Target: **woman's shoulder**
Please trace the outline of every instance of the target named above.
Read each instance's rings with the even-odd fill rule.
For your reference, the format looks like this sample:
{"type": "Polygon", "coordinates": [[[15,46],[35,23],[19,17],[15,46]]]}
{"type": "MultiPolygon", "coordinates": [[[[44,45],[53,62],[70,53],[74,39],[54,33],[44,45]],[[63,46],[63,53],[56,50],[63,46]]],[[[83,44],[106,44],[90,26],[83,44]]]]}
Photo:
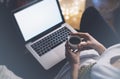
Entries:
{"type": "Polygon", "coordinates": [[[101,63],[101,65],[106,64],[108,64],[110,62],[111,58],[115,57],[116,56],[120,56],[120,44],[116,44],[112,46],[111,46],[105,50],[103,54],[98,58],[97,63],[98,64],[100,65],[101,63]]]}
{"type": "Polygon", "coordinates": [[[115,79],[119,79],[119,76],[120,70],[113,67],[110,62],[112,58],[116,56],[120,56],[120,44],[115,44],[117,45],[114,45],[110,47],[107,49],[106,50],[102,56],[101,54],[101,56],[97,62],[92,68],[91,75],[92,79],[98,79],[96,78],[103,79],[111,79],[109,78],[115,79]],[[109,70],[109,74],[108,72],[109,70]],[[100,75],[102,76],[99,76],[100,75]]]}

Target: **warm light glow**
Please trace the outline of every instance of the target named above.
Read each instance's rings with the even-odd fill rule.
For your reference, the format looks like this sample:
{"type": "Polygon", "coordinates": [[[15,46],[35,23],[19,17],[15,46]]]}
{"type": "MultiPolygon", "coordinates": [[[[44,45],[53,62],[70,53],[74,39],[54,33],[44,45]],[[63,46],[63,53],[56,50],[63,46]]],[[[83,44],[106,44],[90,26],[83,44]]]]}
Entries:
{"type": "Polygon", "coordinates": [[[79,8],[80,10],[79,5],[80,7],[79,3],[80,4],[79,2],[81,1],[77,0],[69,1],[68,3],[62,0],[58,0],[62,3],[61,6],[61,7],[63,14],[63,16],[64,14],[66,18],[64,19],[69,19],[70,16],[73,16],[78,14],[79,12],[79,8]],[[63,4],[65,3],[66,3],[68,4],[63,4]]]}
{"type": "Polygon", "coordinates": [[[68,23],[76,29],[79,29],[80,20],[83,12],[85,8],[85,1],[87,0],[59,0],[61,6],[62,12],[67,23],[68,23]]]}

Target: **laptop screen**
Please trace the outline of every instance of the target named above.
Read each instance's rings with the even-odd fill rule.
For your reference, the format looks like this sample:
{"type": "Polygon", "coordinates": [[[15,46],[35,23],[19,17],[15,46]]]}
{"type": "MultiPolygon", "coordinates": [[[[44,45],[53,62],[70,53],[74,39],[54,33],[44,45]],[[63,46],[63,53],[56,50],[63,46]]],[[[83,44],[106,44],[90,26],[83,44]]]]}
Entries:
{"type": "Polygon", "coordinates": [[[41,33],[42,33],[47,30],[59,23],[63,21],[62,18],[62,16],[61,16],[57,2],[57,0],[43,0],[31,5],[31,6],[28,7],[18,11],[14,13],[14,16],[18,25],[23,36],[25,41],[27,41],[41,33]]]}

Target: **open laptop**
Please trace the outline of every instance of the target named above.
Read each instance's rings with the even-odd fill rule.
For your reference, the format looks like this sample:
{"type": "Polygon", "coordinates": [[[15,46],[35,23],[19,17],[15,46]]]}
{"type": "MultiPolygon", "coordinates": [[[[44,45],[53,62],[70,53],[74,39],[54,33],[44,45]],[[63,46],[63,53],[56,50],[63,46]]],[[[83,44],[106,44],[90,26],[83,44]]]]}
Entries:
{"type": "Polygon", "coordinates": [[[76,32],[71,26],[66,23],[65,22],[60,8],[58,0],[42,0],[40,1],[35,1],[31,3],[26,5],[19,9],[12,12],[19,29],[24,39],[26,44],[25,45],[26,47],[30,52],[38,61],[43,67],[43,68],[47,70],[49,69],[61,61],[65,58],[65,46],[64,46],[68,36],[71,32],[76,32]]]}

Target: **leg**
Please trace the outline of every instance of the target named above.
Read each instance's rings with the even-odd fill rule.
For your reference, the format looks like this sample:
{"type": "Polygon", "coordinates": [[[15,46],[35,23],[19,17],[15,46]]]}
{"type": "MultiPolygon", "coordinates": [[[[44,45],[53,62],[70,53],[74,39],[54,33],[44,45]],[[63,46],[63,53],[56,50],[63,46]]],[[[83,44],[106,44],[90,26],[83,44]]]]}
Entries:
{"type": "Polygon", "coordinates": [[[108,47],[114,44],[119,43],[119,38],[117,36],[108,25],[103,18],[95,8],[91,7],[90,7],[88,8],[87,8],[83,14],[80,26],[80,32],[88,32],[90,34],[96,39],[100,42],[107,47],[108,47]]]}
{"type": "MultiPolygon", "coordinates": [[[[98,52],[94,51],[96,50],[90,49],[92,50],[86,50],[81,52],[80,57],[80,67],[85,65],[89,65],[96,62],[99,56],[98,52]]],[[[56,75],[54,79],[71,79],[71,67],[68,61],[62,68],[57,75],[56,75]]],[[[88,76],[87,75],[87,77],[88,77],[88,76]]]]}

